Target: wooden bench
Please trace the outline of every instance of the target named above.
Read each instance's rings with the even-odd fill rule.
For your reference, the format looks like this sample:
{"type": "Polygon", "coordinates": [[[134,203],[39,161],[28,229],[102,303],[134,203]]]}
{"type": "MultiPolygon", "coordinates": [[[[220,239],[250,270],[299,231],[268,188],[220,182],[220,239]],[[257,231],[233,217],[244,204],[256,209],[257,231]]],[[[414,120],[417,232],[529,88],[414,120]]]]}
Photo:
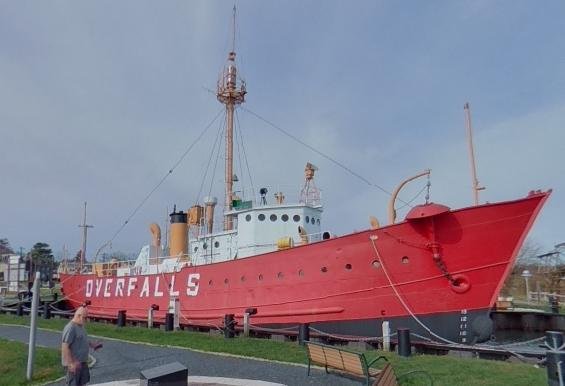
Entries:
{"type": "Polygon", "coordinates": [[[310,369],[312,363],[324,366],[327,373],[329,368],[335,369],[346,373],[365,378],[367,386],[370,386],[370,379],[375,377],[380,374],[382,370],[373,368],[372,367],[375,363],[381,359],[388,361],[386,357],[380,356],[369,362],[365,358],[364,354],[335,347],[306,341],[306,345],[308,353],[308,375],[310,375],[310,369]]]}
{"type": "Polygon", "coordinates": [[[376,379],[372,386],[399,386],[398,380],[403,377],[411,374],[420,373],[425,374],[429,381],[430,386],[433,386],[433,380],[430,375],[426,372],[422,370],[418,370],[410,371],[401,375],[397,377],[394,372],[393,366],[387,363],[383,369],[377,374],[376,379]]]}

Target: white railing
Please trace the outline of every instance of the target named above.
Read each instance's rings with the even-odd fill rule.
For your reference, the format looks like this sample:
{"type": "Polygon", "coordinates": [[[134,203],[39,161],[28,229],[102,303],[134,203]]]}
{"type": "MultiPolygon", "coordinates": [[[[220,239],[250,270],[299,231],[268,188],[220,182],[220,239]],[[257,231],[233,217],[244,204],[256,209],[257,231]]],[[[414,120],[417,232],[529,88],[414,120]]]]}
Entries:
{"type": "Polygon", "coordinates": [[[73,261],[64,261],[60,263],[58,273],[86,274],[96,274],[99,276],[124,276],[141,274],[146,266],[162,266],[167,269],[156,269],[159,273],[164,272],[168,272],[176,265],[186,262],[190,259],[188,255],[180,255],[178,256],[148,257],[148,264],[140,265],[136,266],[136,260],[135,260],[100,262],[83,264],[81,269],[80,263],[73,261]],[[173,262],[170,260],[176,260],[173,262]]]}
{"type": "Polygon", "coordinates": [[[555,297],[559,300],[560,304],[561,302],[565,302],[565,295],[559,295],[555,293],[545,292],[529,292],[529,297],[528,301],[548,301],[551,296],[555,297]]]}

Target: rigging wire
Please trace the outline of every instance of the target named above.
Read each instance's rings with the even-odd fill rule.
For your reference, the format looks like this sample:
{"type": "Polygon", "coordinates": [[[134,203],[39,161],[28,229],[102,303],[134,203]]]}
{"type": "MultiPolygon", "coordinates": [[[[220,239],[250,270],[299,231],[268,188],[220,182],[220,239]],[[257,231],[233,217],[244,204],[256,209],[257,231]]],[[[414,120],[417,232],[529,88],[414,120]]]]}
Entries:
{"type": "MultiPolygon", "coordinates": [[[[222,139],[221,141],[223,131],[222,123],[219,124],[218,131],[212,149],[209,156],[208,163],[205,170],[198,193],[194,201],[197,205],[201,197],[202,191],[209,171],[213,156],[216,150],[216,146],[221,147],[222,139]]],[[[224,113],[224,119],[225,117],[225,111],[224,113]]],[[[225,119],[221,120],[225,122],[225,119]]]]}
{"type": "Polygon", "coordinates": [[[395,209],[398,211],[406,207],[407,206],[411,206],[411,203],[417,199],[428,187],[427,182],[422,189],[411,199],[405,203],[405,204],[398,208],[395,209]]]}
{"type": "Polygon", "coordinates": [[[145,197],[130,214],[124,222],[108,241],[100,247],[97,251],[95,255],[95,260],[98,255],[105,247],[109,246],[122,231],[129,222],[141,208],[145,203],[173,172],[180,164],[197,143],[199,142],[204,135],[225,109],[221,109],[212,120],[189,146],[181,156],[161,179],[155,186],[145,197]]]}
{"type": "MultiPolygon", "coordinates": [[[[342,163],[320,151],[315,148],[307,143],[278,126],[277,125],[256,113],[242,106],[241,108],[265,123],[276,129],[282,133],[326,159],[343,169],[367,184],[380,190],[386,194],[390,196],[393,194],[386,189],[377,184],[371,182],[342,163]]],[[[399,201],[406,203],[405,201],[398,198],[399,201]]]]}
{"type": "Polygon", "coordinates": [[[247,170],[247,171],[250,181],[252,193],[252,199],[254,199],[255,195],[255,190],[252,175],[250,171],[250,169],[247,155],[245,145],[245,141],[243,135],[243,131],[240,124],[239,119],[239,115],[237,112],[238,110],[236,109],[236,118],[240,136],[241,144],[243,151],[244,158],[247,170]]]}
{"type": "MultiPolygon", "coordinates": [[[[214,165],[210,181],[210,187],[208,192],[208,196],[211,196],[216,172],[218,163],[221,153],[221,147],[222,141],[220,141],[220,144],[217,149],[216,159],[214,165]]],[[[221,136],[220,136],[222,139],[226,137],[225,136],[224,134],[226,130],[226,126],[225,123],[220,126],[221,128],[221,136]]]]}
{"type": "Polygon", "coordinates": [[[238,170],[239,176],[238,176],[240,184],[242,196],[243,196],[245,184],[244,183],[243,165],[241,157],[242,153],[240,145],[241,138],[240,137],[240,132],[239,134],[240,129],[238,125],[234,125],[234,128],[235,142],[237,146],[237,153],[239,162],[237,166],[238,166],[238,170]]]}

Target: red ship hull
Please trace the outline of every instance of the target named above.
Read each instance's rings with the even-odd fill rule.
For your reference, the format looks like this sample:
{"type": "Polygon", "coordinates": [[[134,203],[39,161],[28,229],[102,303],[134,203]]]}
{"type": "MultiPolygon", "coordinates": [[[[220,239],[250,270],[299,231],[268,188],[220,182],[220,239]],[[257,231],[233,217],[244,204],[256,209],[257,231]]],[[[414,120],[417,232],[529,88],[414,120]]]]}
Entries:
{"type": "Polygon", "coordinates": [[[488,338],[488,313],[512,267],[522,243],[550,192],[531,194],[524,199],[476,206],[443,213],[284,250],[226,262],[180,268],[179,272],[150,275],[99,277],[93,274],[61,274],[62,292],[73,307],[89,301],[89,313],[94,316],[115,318],[119,310],[126,310],[128,319],[146,319],[150,305],[159,305],[154,318],[163,320],[172,295],[180,300],[180,323],[185,325],[220,326],[225,314],[234,314],[239,323],[246,309],[257,308],[257,314],[252,316],[252,325],[277,326],[309,323],[327,332],[365,336],[381,335],[380,321],[390,320],[392,328],[405,327],[429,337],[431,332],[453,341],[470,343],[488,338]]]}

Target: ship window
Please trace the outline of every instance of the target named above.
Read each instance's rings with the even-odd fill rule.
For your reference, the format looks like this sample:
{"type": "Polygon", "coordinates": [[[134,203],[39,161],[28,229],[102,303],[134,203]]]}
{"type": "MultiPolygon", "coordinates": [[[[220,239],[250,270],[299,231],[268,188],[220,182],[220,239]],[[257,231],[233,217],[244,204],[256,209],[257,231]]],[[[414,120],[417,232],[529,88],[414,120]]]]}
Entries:
{"type": "Polygon", "coordinates": [[[308,223],[309,223],[310,219],[309,216],[306,216],[305,218],[305,222],[308,223]]]}
{"type": "Polygon", "coordinates": [[[208,246],[207,243],[203,243],[202,247],[205,251],[206,250],[208,246]]]}
{"type": "Polygon", "coordinates": [[[226,284],[226,286],[229,282],[229,281],[226,277],[224,280],[224,284],[226,284]]]}
{"type": "Polygon", "coordinates": [[[300,276],[304,276],[304,272],[301,268],[298,272],[299,277],[300,276]]]}
{"type": "Polygon", "coordinates": [[[271,214],[270,216],[270,220],[273,222],[275,222],[277,219],[277,215],[275,214],[271,214]]]}
{"type": "Polygon", "coordinates": [[[283,214],[281,217],[281,218],[283,222],[287,222],[289,218],[290,217],[286,214],[283,214]]]}
{"type": "Polygon", "coordinates": [[[218,248],[220,244],[219,245],[219,241],[215,241],[214,243],[214,247],[217,248],[218,248]]]}
{"type": "Polygon", "coordinates": [[[193,252],[197,252],[198,250],[198,246],[195,246],[193,250],[195,251],[193,252]]]}
{"type": "Polygon", "coordinates": [[[311,224],[314,225],[315,224],[315,220],[312,216],[311,220],[311,224]]]}
{"type": "Polygon", "coordinates": [[[282,272],[278,272],[277,277],[279,279],[283,279],[284,275],[282,272]]]}
{"type": "Polygon", "coordinates": [[[322,268],[321,266],[321,271],[322,273],[326,273],[328,270],[328,268],[324,266],[322,268]]]}
{"type": "Polygon", "coordinates": [[[300,220],[300,216],[298,215],[294,215],[293,217],[293,221],[295,222],[299,222],[300,220]]]}
{"type": "Polygon", "coordinates": [[[409,258],[407,256],[403,256],[401,260],[402,263],[404,264],[408,264],[409,262],[409,258]]]}
{"type": "Polygon", "coordinates": [[[372,267],[376,269],[380,268],[381,266],[380,262],[378,260],[374,260],[372,263],[372,267]]]}
{"type": "Polygon", "coordinates": [[[258,277],[259,281],[262,281],[263,279],[263,275],[261,274],[260,273],[258,277]]]}
{"type": "Polygon", "coordinates": [[[246,278],[245,276],[241,276],[240,280],[242,281],[240,282],[245,282],[246,278]]]}
{"type": "Polygon", "coordinates": [[[213,285],[213,281],[211,280],[209,280],[209,284],[208,282],[209,286],[211,286],[213,285]]]}
{"type": "Polygon", "coordinates": [[[346,264],[345,267],[346,270],[351,270],[352,269],[352,265],[350,264],[346,264]]]}
{"type": "Polygon", "coordinates": [[[245,218],[247,222],[251,221],[251,215],[249,214],[247,214],[245,218]]]}
{"type": "Polygon", "coordinates": [[[264,214],[260,214],[259,213],[258,218],[260,221],[264,221],[265,220],[265,216],[264,214]]]}

